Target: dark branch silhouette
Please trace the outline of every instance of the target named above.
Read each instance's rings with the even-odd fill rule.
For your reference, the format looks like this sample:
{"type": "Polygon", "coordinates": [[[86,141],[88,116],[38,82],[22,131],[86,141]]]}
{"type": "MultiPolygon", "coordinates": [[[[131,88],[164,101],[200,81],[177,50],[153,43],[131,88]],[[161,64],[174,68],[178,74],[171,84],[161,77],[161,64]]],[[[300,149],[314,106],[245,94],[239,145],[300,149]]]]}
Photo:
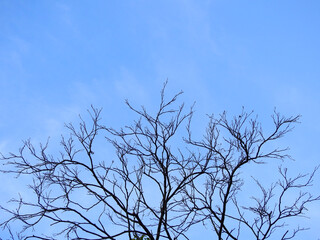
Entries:
{"type": "Polygon", "coordinates": [[[276,230],[283,231],[282,239],[292,239],[299,232],[307,229],[298,227],[290,232],[286,227],[285,218],[301,216],[307,211],[305,206],[311,202],[320,200],[320,196],[314,197],[309,193],[300,191],[311,185],[316,169],[311,174],[299,175],[292,178],[287,173],[287,169],[279,167],[279,171],[281,178],[268,189],[265,189],[259,181],[255,181],[263,195],[259,198],[257,193],[251,197],[255,203],[254,207],[240,206],[238,202],[238,194],[247,178],[242,172],[245,166],[250,164],[262,164],[271,159],[280,159],[291,158],[286,153],[287,149],[277,148],[270,148],[270,143],[282,137],[292,130],[292,124],[299,120],[299,116],[286,118],[275,112],[273,116],[274,130],[268,135],[263,133],[261,125],[256,118],[250,118],[252,113],[243,112],[229,121],[226,113],[221,114],[218,119],[211,116],[204,139],[200,141],[193,140],[189,126],[189,137],[185,142],[203,149],[211,159],[203,178],[204,187],[198,188],[199,179],[194,180],[184,191],[188,199],[185,203],[186,211],[195,211],[202,222],[209,222],[216,234],[218,239],[240,239],[243,228],[247,228],[251,231],[253,239],[261,240],[269,238],[276,230]],[[285,206],[283,202],[289,190],[299,189],[296,199],[290,199],[285,206]],[[252,213],[246,215],[246,211],[252,213]]]}
{"type": "Polygon", "coordinates": [[[176,102],[182,91],[169,99],[165,99],[165,85],[161,92],[160,103],[156,114],[151,114],[143,107],[139,109],[126,102],[129,108],[140,117],[131,125],[118,130],[102,125],[100,117],[102,110],[92,107],[89,113],[92,121],[86,121],[81,118],[78,128],[71,124],[66,124],[71,134],[68,138],[62,136],[61,143],[62,149],[59,156],[48,154],[48,141],[37,149],[29,140],[25,141],[19,152],[2,155],[2,161],[8,165],[8,169],[1,171],[5,174],[13,173],[19,176],[24,175],[32,177],[32,182],[29,186],[34,197],[34,201],[26,201],[23,196],[12,200],[18,207],[13,210],[1,205],[2,210],[8,212],[11,217],[2,221],[1,226],[8,231],[12,239],[54,239],[59,236],[68,239],[145,239],[153,240],[166,239],[188,239],[188,229],[201,223],[212,227],[217,239],[241,239],[241,231],[246,228],[251,234],[253,239],[267,239],[276,232],[283,232],[281,240],[292,239],[305,228],[287,226],[286,219],[301,216],[306,212],[306,204],[319,200],[319,196],[313,196],[306,189],[311,185],[316,168],[312,173],[290,177],[286,168],[279,167],[279,179],[267,189],[259,180],[252,178],[262,193],[251,196],[252,206],[244,206],[239,203],[238,195],[248,178],[245,174],[245,165],[261,165],[273,159],[287,159],[287,149],[273,148],[270,143],[276,141],[292,130],[292,124],[298,122],[299,116],[286,118],[275,112],[273,116],[274,129],[271,133],[265,134],[260,123],[248,113],[243,110],[241,114],[229,120],[225,112],[218,117],[210,116],[205,136],[200,140],[194,140],[191,130],[193,107],[186,111],[184,105],[177,106],[176,102]],[[96,142],[103,139],[116,150],[116,157],[96,157],[96,142]],[[35,229],[44,222],[56,230],[53,235],[47,236],[35,229]],[[12,230],[12,224],[19,221],[23,227],[16,237],[12,230]],[[297,192],[296,199],[288,199],[287,194],[292,191],[297,192]]]}

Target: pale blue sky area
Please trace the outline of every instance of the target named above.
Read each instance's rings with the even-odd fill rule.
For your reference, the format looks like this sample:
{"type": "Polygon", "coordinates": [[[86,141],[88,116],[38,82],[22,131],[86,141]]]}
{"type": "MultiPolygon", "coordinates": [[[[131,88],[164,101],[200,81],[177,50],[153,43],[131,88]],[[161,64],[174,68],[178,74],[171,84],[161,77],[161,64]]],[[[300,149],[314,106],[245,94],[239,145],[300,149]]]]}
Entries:
{"type": "MultiPolygon", "coordinates": [[[[319,163],[320,109],[320,1],[250,1],[244,0],[224,1],[170,0],[156,1],[21,1],[1,0],[0,7],[0,152],[15,151],[21,144],[21,140],[31,137],[35,142],[44,140],[49,136],[58,141],[65,122],[75,121],[79,114],[84,114],[91,104],[103,108],[103,115],[106,125],[120,126],[133,120],[133,115],[128,113],[124,104],[124,99],[151,109],[159,102],[159,92],[164,80],[169,79],[168,94],[184,90],[181,100],[191,105],[196,100],[196,123],[205,123],[205,113],[220,113],[225,109],[231,114],[240,112],[242,106],[249,110],[255,110],[268,125],[274,106],[285,115],[302,114],[301,124],[284,140],[291,149],[291,154],[297,161],[291,164],[303,171],[308,171],[319,163]]],[[[302,219],[301,223],[312,227],[309,232],[304,233],[304,239],[316,239],[320,237],[316,227],[320,221],[320,204],[313,204],[311,208],[311,219],[302,219]]],[[[17,187],[13,187],[11,179],[1,175],[0,180],[6,183],[7,189],[0,187],[0,203],[17,194],[17,187]]],[[[313,191],[320,193],[318,176],[313,191]]],[[[203,131],[205,127],[200,124],[196,126],[197,131],[203,131]]]]}

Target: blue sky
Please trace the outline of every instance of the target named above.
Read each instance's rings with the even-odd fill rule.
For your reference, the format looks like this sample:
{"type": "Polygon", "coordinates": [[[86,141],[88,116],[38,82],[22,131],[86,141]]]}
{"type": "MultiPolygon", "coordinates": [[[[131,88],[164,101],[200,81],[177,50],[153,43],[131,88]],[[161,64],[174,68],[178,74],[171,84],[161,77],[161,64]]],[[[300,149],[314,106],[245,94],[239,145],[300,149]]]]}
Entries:
{"type": "MultiPolygon", "coordinates": [[[[31,137],[35,142],[44,140],[49,136],[55,141],[65,132],[64,123],[76,121],[78,114],[84,114],[91,104],[104,109],[103,115],[107,125],[119,126],[130,122],[134,117],[125,110],[124,99],[128,98],[133,103],[152,109],[159,100],[159,91],[164,81],[169,79],[168,94],[184,90],[181,100],[191,104],[196,101],[198,123],[205,123],[205,113],[219,113],[226,109],[231,115],[240,111],[242,106],[259,114],[263,122],[267,121],[275,106],[281,113],[288,115],[302,114],[301,124],[284,141],[291,149],[290,153],[297,160],[293,163],[294,168],[308,171],[319,163],[320,73],[320,1],[204,1],[187,0],[163,1],[17,1],[1,0],[0,8],[0,152],[15,151],[21,144],[21,140],[31,137]]],[[[316,222],[320,222],[320,205],[311,205],[311,220],[304,220],[312,229],[305,235],[305,239],[316,239],[320,237],[316,228],[316,222]]],[[[0,188],[1,203],[17,193],[15,182],[2,175],[0,180],[14,187],[0,188]]],[[[313,191],[320,193],[318,176],[313,191]]],[[[199,131],[205,128],[199,125],[199,131]]]]}

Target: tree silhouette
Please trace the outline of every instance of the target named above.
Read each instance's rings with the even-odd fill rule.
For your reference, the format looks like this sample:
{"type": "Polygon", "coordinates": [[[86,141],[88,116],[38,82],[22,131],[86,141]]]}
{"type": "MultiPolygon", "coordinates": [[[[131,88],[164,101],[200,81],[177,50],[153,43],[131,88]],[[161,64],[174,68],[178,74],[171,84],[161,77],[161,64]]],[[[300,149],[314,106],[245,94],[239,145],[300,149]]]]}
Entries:
{"type": "Polygon", "coordinates": [[[59,154],[53,155],[48,154],[48,141],[38,148],[34,147],[30,140],[25,141],[19,152],[2,155],[2,160],[10,168],[1,171],[5,174],[13,173],[19,176],[24,175],[32,177],[30,188],[36,201],[27,201],[22,197],[12,200],[18,206],[13,210],[1,205],[2,210],[8,212],[12,216],[2,222],[1,226],[9,231],[12,239],[16,237],[10,227],[17,221],[21,222],[23,227],[17,235],[17,239],[54,239],[61,236],[67,239],[146,239],[150,240],[169,239],[188,239],[188,230],[194,226],[204,224],[211,229],[218,239],[241,239],[243,231],[249,231],[253,239],[267,239],[276,232],[281,234],[282,239],[292,239],[305,228],[294,228],[286,223],[286,219],[301,216],[307,211],[306,205],[311,202],[320,200],[320,196],[313,196],[306,190],[311,184],[316,169],[310,174],[290,177],[287,169],[280,166],[278,170],[280,178],[268,188],[257,179],[252,178],[262,194],[253,194],[254,205],[242,205],[238,197],[243,188],[243,184],[249,179],[245,173],[245,166],[266,163],[271,159],[285,160],[288,156],[287,149],[273,148],[271,143],[286,135],[299,120],[299,116],[286,118],[275,112],[272,118],[274,127],[271,133],[265,134],[261,125],[253,114],[243,111],[230,120],[225,112],[217,118],[210,116],[205,136],[199,140],[193,139],[192,126],[193,107],[186,111],[183,103],[177,106],[176,102],[182,91],[168,100],[164,99],[166,83],[161,91],[160,103],[155,114],[151,114],[143,107],[139,109],[134,107],[127,101],[128,107],[140,117],[131,125],[118,130],[101,124],[101,109],[92,107],[89,113],[92,121],[86,121],[81,118],[78,128],[71,124],[66,124],[71,134],[68,138],[62,136],[61,143],[62,149],[59,154]],[[115,149],[116,154],[115,158],[97,156],[94,152],[99,150],[95,144],[103,139],[115,149]],[[35,229],[44,222],[56,230],[49,236],[35,229]],[[288,199],[287,195],[293,192],[297,193],[296,197],[288,199]]]}

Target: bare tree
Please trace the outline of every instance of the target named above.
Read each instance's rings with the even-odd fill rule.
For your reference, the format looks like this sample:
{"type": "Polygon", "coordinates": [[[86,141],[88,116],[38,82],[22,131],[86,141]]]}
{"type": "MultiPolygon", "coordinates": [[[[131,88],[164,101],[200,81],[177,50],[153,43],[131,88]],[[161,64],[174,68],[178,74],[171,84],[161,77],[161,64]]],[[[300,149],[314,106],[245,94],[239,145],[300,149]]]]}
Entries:
{"type": "MultiPolygon", "coordinates": [[[[311,202],[320,200],[320,196],[314,197],[304,189],[312,185],[312,180],[317,168],[310,174],[300,175],[293,177],[288,176],[287,168],[278,167],[280,178],[268,188],[264,187],[256,178],[252,177],[261,192],[261,197],[256,193],[250,197],[254,200],[254,206],[247,207],[248,201],[245,206],[240,206],[238,194],[243,188],[244,183],[249,177],[240,172],[248,165],[261,165],[273,159],[283,160],[291,157],[286,154],[288,148],[270,148],[270,143],[280,139],[292,130],[292,124],[297,123],[300,116],[285,118],[275,111],[272,117],[274,128],[268,135],[264,133],[261,125],[256,118],[251,117],[252,113],[243,112],[229,121],[225,112],[217,118],[210,116],[206,134],[201,141],[192,140],[190,125],[188,128],[189,136],[186,142],[205,150],[211,159],[201,183],[204,183],[204,188],[197,188],[200,179],[195,179],[184,189],[188,200],[185,205],[188,212],[194,211],[202,221],[211,225],[218,239],[241,239],[241,232],[248,229],[252,235],[252,239],[262,240],[267,239],[278,230],[283,232],[281,236],[282,240],[294,238],[298,232],[307,229],[298,227],[291,229],[287,226],[285,220],[291,217],[302,216],[306,211],[306,205],[311,202]],[[295,199],[285,197],[292,190],[296,190],[297,195],[295,199]]],[[[273,173],[276,177],[277,170],[273,173]]]]}
{"type": "Polygon", "coordinates": [[[262,197],[252,196],[257,205],[241,207],[237,197],[246,179],[240,171],[247,165],[260,164],[273,158],[280,159],[286,158],[286,149],[270,149],[268,144],[284,136],[292,129],[291,124],[296,123],[299,117],[285,118],[276,113],[273,118],[275,130],[266,136],[256,118],[243,111],[240,115],[229,121],[225,113],[216,119],[211,115],[205,137],[199,141],[194,140],[191,133],[192,107],[186,112],[184,105],[177,106],[176,101],[182,91],[169,100],[165,99],[165,85],[161,92],[160,104],[155,114],[150,114],[144,107],[137,109],[127,102],[128,107],[138,115],[139,119],[131,125],[118,130],[103,125],[100,118],[101,110],[93,107],[90,111],[91,122],[81,119],[78,128],[71,124],[65,125],[70,131],[70,138],[61,137],[62,150],[58,156],[48,154],[48,142],[36,149],[28,139],[17,153],[2,155],[2,160],[10,167],[2,172],[33,177],[29,186],[35,197],[35,201],[27,201],[22,198],[11,200],[17,204],[15,211],[1,205],[1,209],[7,212],[12,216],[0,224],[9,231],[13,240],[15,235],[10,228],[12,222],[22,221],[23,227],[17,238],[22,239],[54,239],[62,235],[67,239],[147,239],[151,240],[168,239],[189,239],[187,234],[190,227],[199,224],[210,224],[218,239],[240,239],[241,230],[246,227],[253,235],[255,239],[268,239],[277,229],[284,231],[281,239],[292,239],[302,228],[295,229],[291,232],[285,228],[285,219],[302,215],[306,210],[306,204],[320,199],[302,191],[291,203],[284,203],[287,192],[292,189],[303,190],[311,184],[314,172],[309,175],[299,175],[293,178],[288,177],[287,169],[279,168],[281,179],[268,189],[255,180],[262,193],[262,197]],[[99,150],[95,144],[101,136],[115,148],[116,158],[106,157],[101,159],[94,152],[99,150]],[[32,230],[43,222],[55,226],[56,231],[50,236],[32,230]]]}

